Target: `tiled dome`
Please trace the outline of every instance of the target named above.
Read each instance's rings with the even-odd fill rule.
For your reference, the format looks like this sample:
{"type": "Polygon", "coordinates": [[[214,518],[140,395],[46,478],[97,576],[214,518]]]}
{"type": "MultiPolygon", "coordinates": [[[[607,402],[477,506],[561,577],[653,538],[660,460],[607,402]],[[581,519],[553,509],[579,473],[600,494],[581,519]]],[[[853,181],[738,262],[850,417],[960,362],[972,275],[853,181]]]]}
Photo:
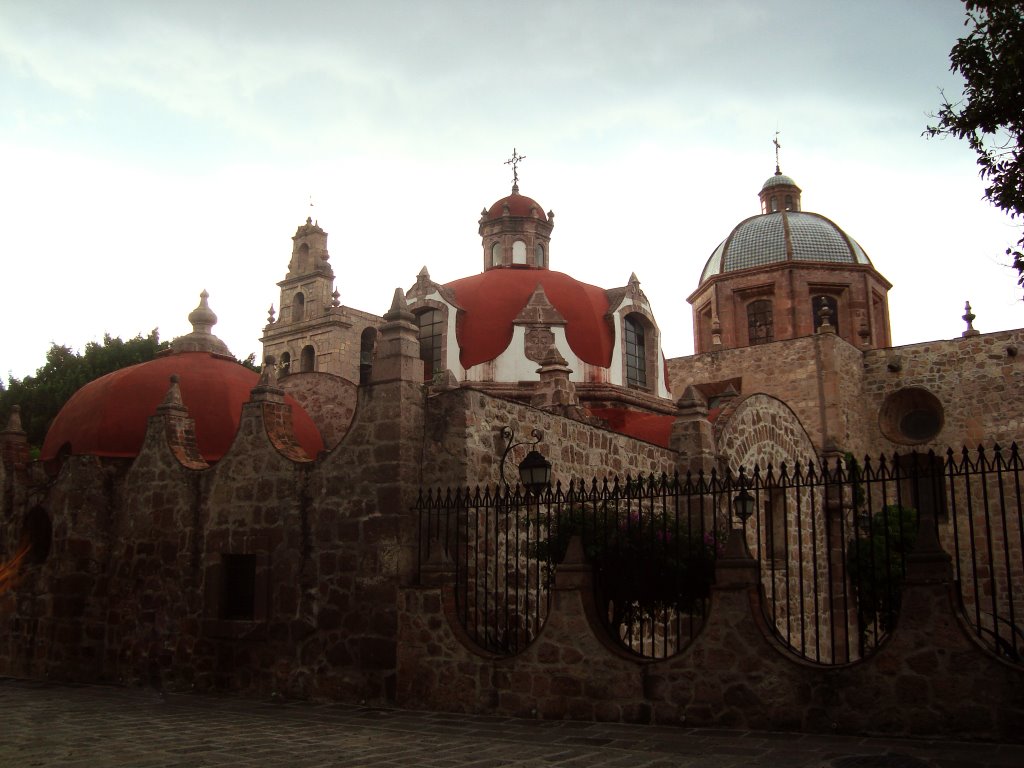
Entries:
{"type": "Polygon", "coordinates": [[[781,211],[752,217],[740,223],[714,251],[706,264],[701,276],[701,284],[714,275],[789,261],[810,263],[849,264],[870,265],[870,260],[859,244],[830,220],[818,214],[798,211],[781,211]]]}

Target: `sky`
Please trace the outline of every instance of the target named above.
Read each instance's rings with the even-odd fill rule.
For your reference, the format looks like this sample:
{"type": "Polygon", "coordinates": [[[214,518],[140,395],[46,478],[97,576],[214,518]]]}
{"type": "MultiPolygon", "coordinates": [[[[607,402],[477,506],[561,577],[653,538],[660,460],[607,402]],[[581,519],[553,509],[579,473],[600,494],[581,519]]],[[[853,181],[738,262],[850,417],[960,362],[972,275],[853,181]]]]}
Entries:
{"type": "Polygon", "coordinates": [[[0,333],[0,378],[25,377],[42,365],[51,342],[78,350],[107,333],[127,338],[157,328],[165,340],[191,331],[187,318],[205,288],[219,320],[214,330],[240,359],[255,351],[272,303],[276,309],[296,227],[311,215],[325,230],[342,304],[382,315],[397,287],[410,288],[423,265],[440,284],[481,271],[483,260],[477,222],[481,209],[510,193],[512,149],[526,158],[519,167],[520,190],[556,213],[550,266],[605,289],[623,286],[635,271],[656,315],[667,357],[693,353],[690,295],[709,255],[738,222],[759,212],[757,192],[776,167],[772,141],[778,132],[781,169],[802,187],[803,209],[826,215],[858,241],[893,287],[889,295],[893,341],[898,345],[960,336],[967,299],[982,333],[1024,326],[1024,303],[1004,252],[1021,234],[1012,221],[985,201],[974,155],[964,142],[921,137],[942,96],[958,97],[963,83],[949,70],[948,51],[965,30],[959,0],[760,1],[742,0],[446,2],[321,2],[3,0],[0,4],[0,254],[4,309],[0,333]]]}

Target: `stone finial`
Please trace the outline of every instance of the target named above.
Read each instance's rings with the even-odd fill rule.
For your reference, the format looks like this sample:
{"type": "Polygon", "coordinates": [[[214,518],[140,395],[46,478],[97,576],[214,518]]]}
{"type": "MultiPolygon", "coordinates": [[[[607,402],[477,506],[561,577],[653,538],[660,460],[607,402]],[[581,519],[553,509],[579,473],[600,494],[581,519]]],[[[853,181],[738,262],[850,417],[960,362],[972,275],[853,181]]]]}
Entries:
{"type": "Polygon", "coordinates": [[[332,294],[332,302],[331,306],[337,308],[335,307],[340,307],[340,293],[336,288],[332,294]]]}
{"type": "Polygon", "coordinates": [[[164,412],[187,413],[187,408],[184,404],[181,395],[179,382],[180,380],[178,374],[172,374],[169,378],[169,386],[164,398],[161,403],[157,408],[158,412],[164,412]]]}
{"type": "Polygon", "coordinates": [[[821,295],[818,313],[820,323],[816,333],[835,333],[835,328],[831,323],[832,311],[827,301],[827,297],[821,295]]]}
{"type": "Polygon", "coordinates": [[[7,424],[3,432],[6,434],[26,434],[22,426],[20,413],[21,409],[19,405],[13,405],[9,415],[7,424]]]}
{"type": "Polygon", "coordinates": [[[961,317],[967,323],[967,328],[961,335],[965,338],[980,335],[980,332],[973,328],[973,320],[977,317],[972,311],[969,301],[965,302],[965,314],[961,317]]]}
{"type": "Polygon", "coordinates": [[[677,407],[681,410],[703,409],[705,416],[707,413],[707,404],[701,392],[694,385],[687,385],[681,397],[677,402],[677,407]]]}
{"type": "Polygon", "coordinates": [[[739,396],[739,393],[731,381],[722,392],[718,396],[718,403],[719,407],[724,407],[735,398],[739,396]]]}
{"type": "Polygon", "coordinates": [[[211,310],[208,304],[209,293],[204,289],[200,295],[200,304],[188,315],[188,320],[192,324],[194,333],[203,333],[208,334],[212,332],[212,327],[216,324],[218,319],[216,314],[211,310]]]}
{"type": "Polygon", "coordinates": [[[200,304],[187,316],[194,329],[191,333],[176,338],[170,343],[171,353],[203,351],[230,357],[231,353],[225,343],[212,333],[212,328],[217,322],[217,316],[210,308],[208,304],[209,293],[204,289],[200,295],[200,304]]]}
{"type": "Polygon", "coordinates": [[[393,300],[389,311],[384,314],[384,320],[389,321],[404,320],[410,322],[414,322],[415,318],[413,314],[409,309],[404,291],[400,288],[396,288],[393,296],[393,300]]]}
{"type": "Polygon", "coordinates": [[[269,354],[264,357],[264,363],[261,369],[260,378],[260,386],[266,386],[271,384],[271,374],[276,368],[276,356],[269,354]]]}
{"type": "Polygon", "coordinates": [[[526,304],[516,317],[513,322],[519,325],[549,326],[554,325],[565,325],[566,321],[563,315],[550,303],[542,284],[538,283],[526,304]]]}
{"type": "Polygon", "coordinates": [[[714,349],[720,349],[722,346],[722,331],[720,322],[718,318],[714,317],[711,325],[712,347],[714,349]]]}
{"type": "Polygon", "coordinates": [[[275,309],[273,304],[271,304],[268,311],[268,321],[267,319],[268,325],[275,323],[275,309]]]}

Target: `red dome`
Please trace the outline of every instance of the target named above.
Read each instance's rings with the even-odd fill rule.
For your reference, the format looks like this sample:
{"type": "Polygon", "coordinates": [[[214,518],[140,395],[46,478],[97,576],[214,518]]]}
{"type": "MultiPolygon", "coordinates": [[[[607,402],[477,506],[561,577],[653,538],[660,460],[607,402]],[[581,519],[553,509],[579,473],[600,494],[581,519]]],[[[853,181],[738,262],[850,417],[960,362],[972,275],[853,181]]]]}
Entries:
{"type": "Polygon", "coordinates": [[[460,350],[460,362],[466,368],[494,359],[500,355],[512,340],[514,320],[529,300],[538,285],[542,285],[549,302],[559,311],[566,321],[566,337],[570,347],[580,359],[595,366],[610,367],[614,341],[613,331],[605,317],[610,306],[604,289],[577,281],[564,273],[540,269],[507,269],[491,270],[446,284],[462,309],[458,314],[456,329],[460,350]]]}
{"type": "Polygon", "coordinates": [[[547,221],[547,217],[542,207],[532,198],[513,192],[513,194],[499,200],[492,205],[487,213],[487,220],[501,219],[504,214],[504,206],[508,206],[510,216],[519,217],[537,218],[543,221],[547,221]]]}
{"type": "MultiPolygon", "coordinates": [[[[259,381],[259,375],[234,361],[205,352],[185,352],[169,355],[110,373],[85,385],[74,394],[57,415],[47,433],[41,453],[41,460],[54,459],[66,444],[72,454],[111,457],[133,457],[139,454],[146,433],[148,418],[153,415],[167,393],[171,374],[178,374],[182,400],[194,420],[198,450],[209,463],[223,457],[233,442],[239,425],[242,407],[259,381]]],[[[291,407],[295,437],[306,453],[313,458],[324,448],[322,439],[312,420],[291,396],[285,399],[291,407]]]]}

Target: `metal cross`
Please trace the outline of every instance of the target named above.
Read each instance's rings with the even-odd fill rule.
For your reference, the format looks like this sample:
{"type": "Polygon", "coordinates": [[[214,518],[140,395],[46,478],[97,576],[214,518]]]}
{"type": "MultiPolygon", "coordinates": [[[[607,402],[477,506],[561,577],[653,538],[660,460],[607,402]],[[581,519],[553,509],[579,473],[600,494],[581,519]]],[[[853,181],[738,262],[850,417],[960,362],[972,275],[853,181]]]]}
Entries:
{"type": "Polygon", "coordinates": [[[773,143],[775,147],[776,167],[776,173],[779,174],[781,173],[780,169],[779,160],[779,150],[781,146],[778,137],[780,133],[777,129],[775,134],[775,138],[773,139],[773,143]]]}
{"type": "Polygon", "coordinates": [[[513,167],[513,186],[516,190],[518,187],[518,173],[517,169],[518,163],[525,159],[525,156],[521,156],[517,154],[517,150],[514,148],[512,157],[503,164],[511,164],[513,167]]]}

